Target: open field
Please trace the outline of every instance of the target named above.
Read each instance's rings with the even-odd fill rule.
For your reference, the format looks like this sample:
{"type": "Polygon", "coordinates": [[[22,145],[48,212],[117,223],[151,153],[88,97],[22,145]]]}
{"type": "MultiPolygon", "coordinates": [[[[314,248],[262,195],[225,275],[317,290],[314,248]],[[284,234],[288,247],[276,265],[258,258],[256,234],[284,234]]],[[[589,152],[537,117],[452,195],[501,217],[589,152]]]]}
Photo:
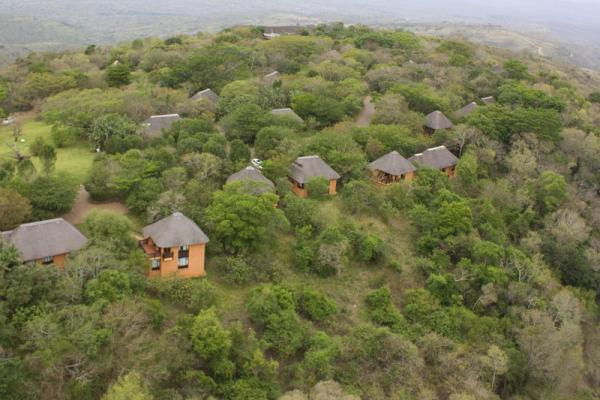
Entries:
{"type": "MultiPolygon", "coordinates": [[[[77,145],[65,148],[57,148],[57,158],[55,169],[56,173],[64,173],[70,176],[80,184],[84,182],[90,170],[94,157],[94,153],[90,151],[89,146],[82,143],[77,145]]],[[[17,145],[18,150],[25,154],[29,154],[29,144],[39,137],[43,138],[49,143],[51,143],[51,126],[40,121],[36,121],[32,119],[26,119],[22,124],[22,133],[20,141],[17,145]]],[[[13,126],[0,126],[0,157],[4,158],[13,156],[13,151],[11,148],[14,142],[13,137],[13,126]]],[[[38,158],[34,157],[32,159],[35,166],[38,171],[42,168],[38,158]]]]}

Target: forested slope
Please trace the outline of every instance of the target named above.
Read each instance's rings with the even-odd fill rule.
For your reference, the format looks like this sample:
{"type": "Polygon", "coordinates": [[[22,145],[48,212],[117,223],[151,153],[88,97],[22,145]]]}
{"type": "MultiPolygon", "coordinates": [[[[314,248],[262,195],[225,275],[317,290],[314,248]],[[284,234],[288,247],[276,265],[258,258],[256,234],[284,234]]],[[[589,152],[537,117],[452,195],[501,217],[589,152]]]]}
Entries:
{"type": "Polygon", "coordinates": [[[4,148],[0,165],[0,229],[9,230],[24,222],[61,216],[71,209],[81,175],[94,201],[122,201],[131,212],[126,216],[93,212],[79,228],[91,239],[87,248],[72,256],[64,269],[22,264],[15,250],[4,243],[0,250],[0,399],[453,399],[591,399],[600,395],[600,335],[598,313],[600,282],[600,80],[587,72],[468,43],[337,24],[266,41],[258,28],[229,29],[218,34],[140,39],[113,47],[49,54],[33,53],[0,72],[0,113],[17,115],[18,124],[0,128],[4,148]],[[134,239],[141,227],[177,211],[183,212],[207,232],[207,277],[191,279],[147,279],[148,263],[134,239]],[[366,165],[393,149],[407,157],[443,144],[461,159],[452,180],[436,169],[420,168],[413,183],[374,184],[366,165]],[[326,181],[310,181],[308,200],[293,195],[287,176],[289,164],[300,155],[318,155],[341,175],[337,196],[324,196],[326,181]],[[275,184],[276,192],[259,194],[241,183],[223,185],[229,175],[247,166],[251,158],[263,159],[262,172],[275,184]],[[150,115],[174,113],[184,117],[156,138],[143,139],[144,122],[150,115]],[[439,109],[455,123],[454,129],[424,135],[424,116],[439,109]],[[373,98],[376,110],[370,125],[356,126],[366,96],[373,98]],[[208,87],[220,95],[218,104],[189,97],[208,87]],[[303,120],[272,116],[271,109],[291,107],[303,120]],[[465,118],[455,112],[474,100],[480,105],[465,118]],[[56,166],[70,154],[79,154],[65,169],[56,166]],[[266,83],[263,77],[276,69],[281,79],[266,83]],[[495,104],[483,105],[481,97],[495,96],[495,104]]]}

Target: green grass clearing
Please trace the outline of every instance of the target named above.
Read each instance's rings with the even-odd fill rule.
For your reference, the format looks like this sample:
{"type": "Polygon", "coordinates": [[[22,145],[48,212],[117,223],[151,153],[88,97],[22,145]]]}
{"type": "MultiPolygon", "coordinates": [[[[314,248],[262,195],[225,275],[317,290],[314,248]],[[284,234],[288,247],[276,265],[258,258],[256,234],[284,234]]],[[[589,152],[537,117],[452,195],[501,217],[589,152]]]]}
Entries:
{"type": "MultiPolygon", "coordinates": [[[[65,148],[57,148],[57,159],[54,172],[67,174],[72,177],[78,183],[83,183],[90,172],[94,157],[94,153],[90,151],[89,145],[82,143],[65,148]]],[[[29,144],[33,142],[36,138],[41,137],[48,143],[52,143],[51,136],[51,126],[40,121],[30,120],[26,120],[22,126],[22,134],[19,142],[17,146],[20,151],[25,154],[29,154],[29,144]]],[[[14,153],[10,147],[14,144],[13,135],[13,126],[0,126],[0,157],[4,158],[8,157],[12,157],[14,153]]],[[[36,157],[32,157],[32,161],[38,171],[42,170],[40,160],[36,157]]]]}

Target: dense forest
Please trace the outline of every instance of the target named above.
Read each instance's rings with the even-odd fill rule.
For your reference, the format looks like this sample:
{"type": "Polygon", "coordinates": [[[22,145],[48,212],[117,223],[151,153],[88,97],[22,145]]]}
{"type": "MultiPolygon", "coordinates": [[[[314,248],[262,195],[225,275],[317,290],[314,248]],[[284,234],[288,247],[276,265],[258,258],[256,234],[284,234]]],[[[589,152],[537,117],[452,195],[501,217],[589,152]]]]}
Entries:
{"type": "Polygon", "coordinates": [[[592,399],[600,396],[600,80],[589,72],[470,43],[334,23],[265,40],[261,28],[234,28],[215,34],[138,39],[109,48],[93,46],[63,53],[33,53],[0,71],[0,116],[15,115],[17,123],[0,127],[0,230],[10,230],[22,223],[62,216],[72,209],[81,183],[96,203],[121,202],[129,211],[126,215],[94,210],[78,228],[88,236],[89,246],[70,257],[64,269],[23,263],[14,247],[0,241],[0,399],[32,399],[221,399],[225,400],[430,399],[472,400],[487,399],[592,399]],[[180,210],[208,234],[205,278],[147,278],[148,263],[136,241],[141,227],[180,210]],[[452,179],[436,169],[420,167],[413,181],[382,185],[373,181],[366,165],[394,150],[406,157],[443,144],[460,159],[452,179]],[[288,179],[288,167],[298,156],[318,155],[341,175],[336,196],[325,196],[327,183],[317,179],[308,182],[310,198],[296,197],[288,179]],[[225,184],[226,178],[257,158],[262,160],[262,173],[275,184],[275,191],[258,191],[239,182],[225,184]],[[153,138],[144,137],[145,120],[153,115],[178,113],[182,118],[153,138]],[[425,134],[424,116],[438,109],[451,119],[455,127],[425,134]],[[218,102],[190,97],[208,87],[221,97],[218,102]],[[301,119],[275,115],[270,110],[290,107],[301,119]],[[372,100],[376,111],[365,119],[363,107],[372,100]],[[479,104],[468,113],[456,112],[473,101],[479,104]]]}

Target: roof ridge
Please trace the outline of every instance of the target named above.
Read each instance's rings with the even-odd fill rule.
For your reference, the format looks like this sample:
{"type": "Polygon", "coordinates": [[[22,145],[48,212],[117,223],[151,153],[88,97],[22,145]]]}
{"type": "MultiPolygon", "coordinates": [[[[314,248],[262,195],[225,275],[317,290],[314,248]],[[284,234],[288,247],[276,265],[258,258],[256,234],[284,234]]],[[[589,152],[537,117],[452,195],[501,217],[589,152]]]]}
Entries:
{"type": "Polygon", "coordinates": [[[175,113],[174,114],[170,114],[154,115],[150,116],[150,118],[161,118],[166,117],[179,116],[179,114],[175,113]]]}
{"type": "Polygon", "coordinates": [[[59,222],[64,221],[62,222],[67,222],[64,218],[60,217],[51,219],[46,220],[36,221],[26,223],[19,225],[16,229],[21,228],[19,227],[37,226],[53,222],[59,222]]]}

